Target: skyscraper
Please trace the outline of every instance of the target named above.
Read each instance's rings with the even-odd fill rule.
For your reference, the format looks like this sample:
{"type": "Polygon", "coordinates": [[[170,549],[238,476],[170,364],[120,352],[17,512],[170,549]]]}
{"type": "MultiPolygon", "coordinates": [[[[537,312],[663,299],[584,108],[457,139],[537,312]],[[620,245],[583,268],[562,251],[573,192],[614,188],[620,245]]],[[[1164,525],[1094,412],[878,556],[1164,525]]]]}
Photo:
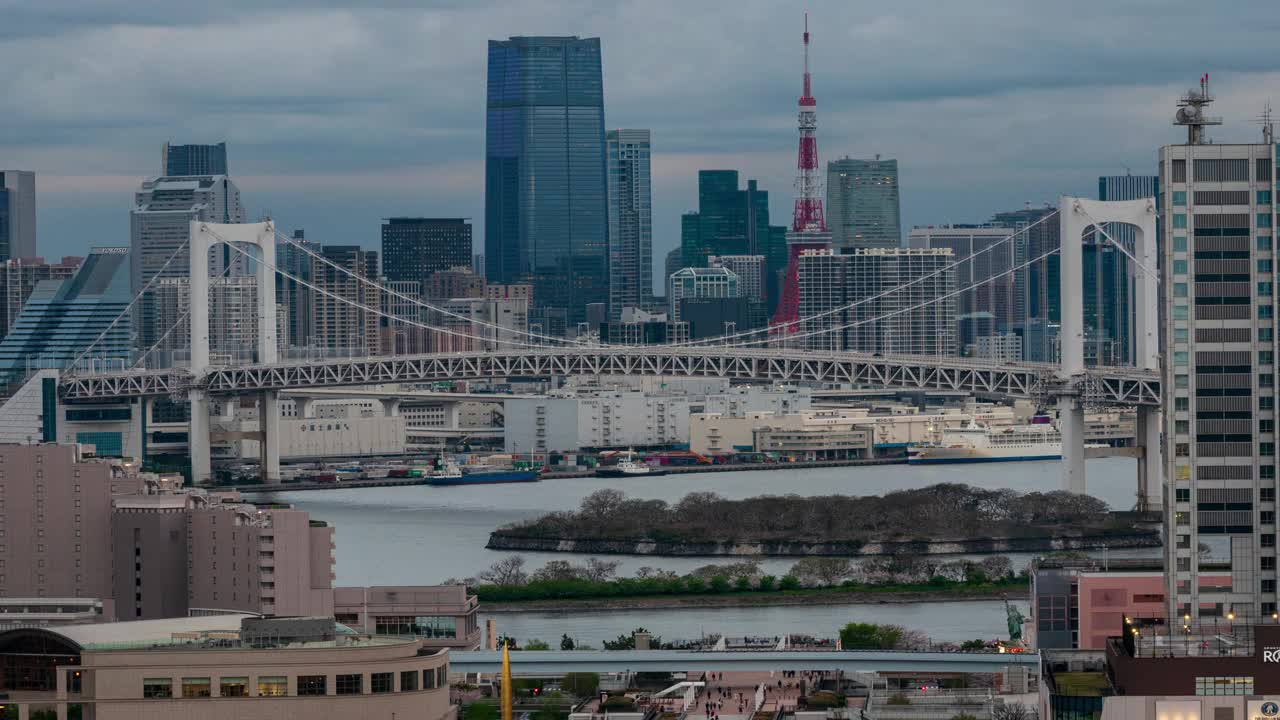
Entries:
{"type": "Polygon", "coordinates": [[[379,290],[367,280],[376,281],[378,274],[378,253],[357,246],[339,245],[324,245],[319,253],[328,263],[312,257],[311,277],[314,284],[325,289],[327,293],[312,291],[312,343],[327,352],[332,351],[339,355],[354,355],[377,354],[380,348],[379,290]],[[338,270],[335,265],[347,271],[338,270]]]}
{"type": "Polygon", "coordinates": [[[596,38],[560,37],[513,37],[506,41],[489,41],[486,140],[486,195],[485,254],[487,279],[499,283],[533,281],[535,306],[547,316],[546,323],[558,325],[561,314],[571,323],[584,318],[586,304],[608,302],[608,226],[604,111],[600,40],[596,38]]]}
{"type": "Polygon", "coordinates": [[[35,257],[37,253],[36,228],[36,192],[34,171],[0,171],[0,260],[35,257]]]}
{"type": "Polygon", "coordinates": [[[721,298],[739,298],[738,276],[731,270],[723,267],[714,268],[684,268],[671,275],[668,281],[669,320],[681,321],[681,301],[688,299],[721,298]]]}
{"type": "MultiPolygon", "coordinates": [[[[1134,300],[1134,270],[1120,250],[1101,237],[1091,237],[1086,241],[1084,259],[1084,278],[1086,285],[1084,317],[1087,336],[1091,333],[1097,340],[1093,354],[1099,364],[1125,364],[1132,361],[1134,340],[1131,320],[1134,300]]],[[[1158,193],[1158,176],[1121,175],[1099,177],[1099,199],[1107,202],[1157,197],[1158,193]]],[[[1109,224],[1106,229],[1109,234],[1132,252],[1134,245],[1134,228],[1123,224],[1109,224]]],[[[1086,362],[1093,348],[1086,347],[1086,362]]]]}
{"type": "Polygon", "coordinates": [[[0,340],[15,322],[38,283],[45,280],[59,280],[71,277],[82,262],[83,257],[63,257],[60,263],[48,264],[41,258],[11,259],[0,263],[0,340]]]}
{"type": "Polygon", "coordinates": [[[607,132],[608,174],[610,319],[619,321],[624,306],[643,307],[652,295],[652,205],[650,159],[651,149],[650,131],[646,129],[620,129],[607,132]]]}
{"type": "Polygon", "coordinates": [[[829,162],[827,168],[827,194],[826,213],[834,247],[842,249],[852,249],[877,247],[892,248],[901,246],[900,208],[898,164],[896,159],[881,159],[878,155],[872,160],[846,158],[829,162]]]}
{"type": "MultiPolygon", "coordinates": [[[[738,255],[766,255],[766,259],[779,256],[768,254],[773,237],[769,223],[769,192],[759,189],[756,180],[749,179],[745,190],[738,189],[739,175],[737,170],[700,170],[698,174],[699,211],[683,214],[682,219],[681,251],[683,267],[706,267],[709,256],[738,255]]],[[[780,257],[785,268],[785,246],[780,257]]]]}
{"type": "Polygon", "coordinates": [[[103,336],[86,356],[86,362],[105,361],[107,369],[119,369],[130,356],[130,331],[126,322],[111,324],[128,305],[132,297],[129,280],[129,247],[95,247],[71,278],[44,280],[38,283],[0,346],[0,378],[4,382],[16,382],[29,370],[48,368],[64,369],[99,337],[103,336]]]}
{"type": "Polygon", "coordinates": [[[319,244],[306,241],[304,229],[294,229],[292,239],[297,245],[282,241],[277,243],[276,255],[278,267],[293,277],[287,277],[282,273],[276,273],[277,311],[284,316],[278,336],[283,347],[302,347],[310,344],[313,333],[313,314],[311,308],[312,297],[315,293],[303,283],[311,281],[312,259],[303,248],[319,253],[319,244]]]}
{"type": "MultiPolygon", "coordinates": [[[[159,177],[145,180],[135,195],[135,206],[131,213],[131,280],[134,292],[138,292],[163,268],[163,277],[188,277],[190,262],[185,245],[190,235],[190,222],[244,223],[244,210],[240,202],[239,190],[227,176],[212,176],[159,177]],[[172,255],[173,260],[164,266],[172,255]]],[[[137,334],[144,349],[151,346],[158,338],[155,321],[155,298],[145,296],[138,304],[139,309],[135,319],[137,334]]],[[[225,248],[214,250],[210,269],[213,276],[221,275],[227,263],[243,264],[242,256],[225,248]]]]}
{"type": "Polygon", "coordinates": [[[383,275],[392,282],[418,282],[423,288],[433,273],[456,267],[470,267],[472,260],[472,225],[463,218],[422,218],[397,217],[387,219],[381,228],[383,268],[383,275]]]}
{"type": "Polygon", "coordinates": [[[228,175],[228,166],[225,142],[216,144],[198,144],[172,145],[166,142],[162,149],[162,175],[170,176],[228,175]]]}
{"type": "MultiPolygon", "coordinates": [[[[1024,359],[1037,362],[1054,362],[1057,356],[1056,350],[1061,319],[1060,314],[1059,289],[1060,261],[1056,253],[1041,259],[1014,273],[1019,303],[1016,313],[1024,341],[1024,359]]],[[[1056,218],[1045,220],[1046,216],[1056,211],[1053,207],[1028,208],[994,214],[991,224],[1020,231],[1013,240],[1015,251],[1014,259],[1018,265],[1039,257],[1049,251],[1060,246],[1060,224],[1056,218]]]]}
{"type": "Polygon", "coordinates": [[[950,356],[957,351],[956,297],[946,297],[955,289],[956,278],[951,249],[870,248],[839,256],[833,249],[808,250],[799,257],[798,277],[800,285],[799,316],[808,319],[796,329],[805,347],[817,350],[846,350],[870,353],[950,356]]]}
{"type": "Polygon", "coordinates": [[[1189,144],[1168,145],[1159,150],[1159,217],[1164,241],[1160,250],[1163,423],[1165,478],[1165,568],[1169,617],[1193,617],[1203,623],[1229,617],[1268,623],[1277,610],[1276,333],[1276,209],[1275,205],[1276,145],[1268,139],[1259,144],[1203,144],[1204,126],[1213,122],[1200,111],[1211,100],[1206,82],[1183,98],[1177,122],[1189,126],[1189,144]]]}
{"type": "Polygon", "coordinates": [[[914,228],[908,236],[908,248],[949,248],[953,254],[957,287],[974,287],[958,296],[957,319],[976,317],[978,313],[990,313],[993,329],[997,333],[1010,333],[1020,320],[1016,310],[1020,307],[1014,273],[994,280],[989,279],[1017,265],[1015,242],[1009,239],[1015,230],[1005,227],[956,225],[952,226],[914,228]]]}

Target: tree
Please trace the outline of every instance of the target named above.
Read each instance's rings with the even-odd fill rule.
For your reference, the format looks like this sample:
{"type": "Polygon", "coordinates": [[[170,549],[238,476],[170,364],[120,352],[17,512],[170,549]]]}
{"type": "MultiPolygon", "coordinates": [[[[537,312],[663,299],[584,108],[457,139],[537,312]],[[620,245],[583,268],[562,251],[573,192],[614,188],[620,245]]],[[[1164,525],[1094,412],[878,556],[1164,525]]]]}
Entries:
{"type": "Polygon", "coordinates": [[[794,590],[802,587],[800,580],[795,575],[789,574],[779,580],[779,589],[784,590],[794,590]]]}
{"type": "Polygon", "coordinates": [[[861,623],[849,623],[839,631],[841,646],[844,650],[863,649],[873,649],[886,650],[899,648],[907,631],[900,626],[889,624],[861,623]]]}
{"type": "Polygon", "coordinates": [[[566,634],[563,634],[560,644],[560,649],[566,651],[571,651],[575,649],[575,643],[573,639],[566,634]]]}
{"type": "Polygon", "coordinates": [[[597,558],[592,557],[587,559],[585,567],[580,572],[580,576],[584,579],[593,582],[605,582],[611,579],[615,576],[619,563],[618,561],[603,561],[597,558]]]}
{"type": "Polygon", "coordinates": [[[551,649],[549,644],[542,640],[534,638],[528,641],[523,649],[529,651],[547,651],[551,649]]]}
{"type": "Polygon", "coordinates": [[[518,555],[514,555],[506,557],[490,566],[488,570],[482,571],[479,575],[479,579],[489,584],[496,585],[522,585],[526,583],[528,577],[524,570],[526,559],[518,555]]]}
{"type": "Polygon", "coordinates": [[[842,558],[812,557],[802,559],[793,565],[789,574],[796,577],[806,584],[827,587],[836,585],[846,578],[850,577],[853,572],[852,563],[847,559],[842,558]]]}
{"type": "Polygon", "coordinates": [[[1014,703],[1008,704],[997,704],[992,707],[992,716],[993,720],[1037,720],[1038,716],[1038,711],[1034,708],[1021,703],[1014,703]]]}
{"type": "Polygon", "coordinates": [[[609,488],[596,491],[587,496],[581,501],[579,512],[585,519],[594,520],[598,522],[611,519],[627,498],[624,493],[616,489],[609,488]]]}
{"type": "Polygon", "coordinates": [[[995,581],[1004,578],[1012,573],[1012,564],[1010,560],[1007,556],[989,556],[982,559],[981,566],[983,572],[988,580],[995,581]]]}
{"type": "Polygon", "coordinates": [[[714,593],[723,593],[728,591],[730,587],[728,579],[720,574],[711,579],[709,586],[710,591],[714,593]]]}
{"type": "Polygon", "coordinates": [[[774,590],[776,579],[773,575],[766,575],[760,577],[757,583],[757,586],[760,591],[770,591],[774,590]]]}
{"type": "Polygon", "coordinates": [[[596,673],[584,672],[572,672],[565,675],[562,682],[563,690],[579,698],[593,696],[598,692],[600,676],[596,673]]]}
{"type": "Polygon", "coordinates": [[[965,651],[976,651],[983,650],[986,646],[985,641],[981,639],[965,640],[960,646],[960,650],[965,651]]]}
{"type": "Polygon", "coordinates": [[[751,579],[745,576],[738,576],[735,581],[735,590],[739,592],[746,592],[751,590],[751,579]]]}
{"type": "Polygon", "coordinates": [[[580,570],[567,561],[561,560],[552,560],[545,563],[543,567],[533,573],[530,578],[530,582],[556,582],[577,580],[580,576],[580,570]]]}

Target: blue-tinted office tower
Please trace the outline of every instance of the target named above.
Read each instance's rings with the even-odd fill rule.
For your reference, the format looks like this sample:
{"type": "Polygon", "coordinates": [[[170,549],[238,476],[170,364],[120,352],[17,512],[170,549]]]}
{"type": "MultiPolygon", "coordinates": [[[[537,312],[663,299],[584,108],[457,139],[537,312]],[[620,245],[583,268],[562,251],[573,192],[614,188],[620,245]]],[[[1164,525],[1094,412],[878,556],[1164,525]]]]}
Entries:
{"type": "MultiPolygon", "coordinates": [[[[1113,245],[1100,236],[1087,238],[1084,248],[1084,316],[1086,335],[1086,360],[1091,355],[1096,356],[1098,364],[1126,364],[1132,361],[1134,341],[1131,319],[1134,300],[1134,285],[1135,271],[1127,257],[1113,245]]],[[[1099,199],[1106,201],[1131,200],[1156,197],[1159,177],[1152,175],[1099,176],[1099,199]]],[[[1107,224],[1107,232],[1130,251],[1134,250],[1135,228],[1122,224],[1107,224]]]]}
{"type": "Polygon", "coordinates": [[[49,368],[64,369],[81,353],[92,346],[84,361],[110,369],[120,369],[130,355],[131,342],[129,322],[112,323],[127,307],[132,297],[130,279],[130,247],[95,247],[71,278],[56,280],[42,280],[35,288],[8,334],[0,344],[0,382],[17,382],[30,371],[49,368]]]}
{"type": "Polygon", "coordinates": [[[175,145],[165,143],[162,150],[162,176],[228,175],[226,143],[214,144],[197,144],[175,145]]]}
{"type": "Polygon", "coordinates": [[[583,320],[587,304],[608,302],[608,227],[605,134],[600,40],[596,38],[560,37],[514,37],[508,40],[489,42],[486,141],[486,209],[485,240],[486,278],[495,283],[530,281],[534,285],[534,310],[565,312],[570,323],[583,320]]]}

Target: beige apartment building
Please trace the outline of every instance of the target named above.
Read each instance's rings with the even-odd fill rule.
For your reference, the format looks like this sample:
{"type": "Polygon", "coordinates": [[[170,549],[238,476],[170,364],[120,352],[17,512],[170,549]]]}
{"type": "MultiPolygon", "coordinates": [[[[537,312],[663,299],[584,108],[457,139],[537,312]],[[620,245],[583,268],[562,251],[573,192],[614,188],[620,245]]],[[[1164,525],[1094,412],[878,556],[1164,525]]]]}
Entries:
{"type": "Polygon", "coordinates": [[[452,720],[457,716],[448,699],[448,650],[425,648],[416,637],[347,635],[329,618],[262,619],[238,614],[20,630],[0,633],[0,663],[8,676],[25,678],[23,687],[8,687],[8,705],[16,705],[20,720],[51,711],[58,718],[76,716],[98,720],[214,720],[395,718],[399,720],[452,720]]]}
{"type": "Polygon", "coordinates": [[[379,635],[411,634],[420,637],[424,647],[446,647],[465,650],[479,649],[482,634],[477,619],[478,599],[468,593],[465,585],[441,586],[402,586],[340,587],[334,589],[334,615],[337,621],[357,631],[379,635]]]}

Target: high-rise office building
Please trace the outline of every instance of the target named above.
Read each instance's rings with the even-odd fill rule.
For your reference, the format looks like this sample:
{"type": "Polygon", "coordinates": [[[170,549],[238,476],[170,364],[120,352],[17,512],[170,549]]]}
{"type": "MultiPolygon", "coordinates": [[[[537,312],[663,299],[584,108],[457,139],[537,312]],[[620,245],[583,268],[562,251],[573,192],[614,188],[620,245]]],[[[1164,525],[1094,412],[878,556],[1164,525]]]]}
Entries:
{"type": "Polygon", "coordinates": [[[1210,100],[1206,86],[1185,96],[1176,122],[1188,126],[1189,144],[1164,146],[1159,153],[1159,218],[1162,228],[1161,275],[1165,491],[1165,565],[1169,616],[1204,621],[1270,621],[1277,610],[1276,333],[1276,146],[1269,137],[1259,144],[1203,143],[1204,126],[1213,122],[1200,111],[1210,100]]]}
{"type": "MultiPolygon", "coordinates": [[[[135,196],[135,205],[131,213],[131,280],[134,293],[138,292],[159,272],[165,277],[185,278],[189,276],[190,259],[185,244],[190,237],[190,222],[241,223],[245,220],[238,187],[225,175],[211,176],[161,177],[144,180],[135,196]]],[[[155,298],[148,292],[136,306],[135,325],[141,346],[147,349],[158,340],[164,329],[157,331],[155,298]]],[[[218,247],[211,251],[210,275],[220,277],[228,264],[234,265],[229,274],[247,274],[238,269],[244,267],[244,257],[226,247],[218,247]]]]}
{"type": "Polygon", "coordinates": [[[684,266],[683,261],[683,250],[679,245],[667,253],[664,259],[664,272],[662,276],[662,291],[665,293],[667,279],[673,274],[684,266]]]}
{"type": "Polygon", "coordinates": [[[312,292],[312,344],[324,352],[332,352],[339,355],[377,355],[380,347],[379,291],[373,283],[378,279],[378,252],[365,250],[359,246],[339,245],[324,245],[319,253],[327,262],[312,257],[311,277],[314,284],[328,292],[312,292]]]}
{"type": "Polygon", "coordinates": [[[766,293],[767,289],[766,258],[762,255],[729,255],[727,256],[713,256],[708,259],[708,266],[713,267],[722,267],[730,269],[737,275],[739,295],[747,303],[748,319],[745,323],[737,323],[737,330],[745,330],[764,326],[767,321],[766,293]]]}
{"type": "Polygon", "coordinates": [[[1019,305],[1015,273],[993,280],[989,279],[1015,266],[1016,246],[1009,238],[1015,232],[1007,227],[960,225],[936,227],[918,227],[910,231],[907,244],[909,248],[947,248],[952,251],[957,287],[975,286],[957,296],[957,318],[969,317],[980,312],[990,313],[995,332],[1010,332],[1020,322],[1017,313],[1019,305]]]}
{"type": "Polygon", "coordinates": [[[425,353],[430,351],[428,340],[430,332],[422,326],[426,310],[422,304],[422,285],[416,281],[396,281],[384,279],[383,284],[396,294],[380,293],[381,309],[385,315],[381,318],[382,330],[381,347],[388,354],[397,355],[425,353]]]}
{"type": "Polygon", "coordinates": [[[723,267],[707,268],[690,268],[680,269],[668,279],[667,299],[669,306],[669,317],[671,321],[677,322],[681,320],[681,301],[687,299],[722,298],[739,298],[738,276],[731,270],[723,267]]]}
{"type": "Polygon", "coordinates": [[[395,217],[385,220],[381,230],[383,274],[390,281],[411,281],[425,285],[432,274],[452,268],[470,266],[472,259],[472,225],[463,218],[433,218],[395,217]]]}
{"type": "MultiPolygon", "coordinates": [[[[1084,318],[1087,344],[1090,337],[1097,338],[1093,348],[1086,346],[1086,363],[1092,353],[1098,364],[1126,364],[1132,362],[1134,343],[1132,321],[1134,294],[1135,270],[1121,251],[1100,236],[1092,235],[1086,239],[1084,251],[1084,280],[1086,284],[1084,300],[1084,318]]],[[[1152,198],[1158,195],[1158,176],[1148,175],[1136,176],[1131,175],[1099,177],[1099,200],[1116,201],[1152,198]]],[[[1108,224],[1106,231],[1132,253],[1134,245],[1134,228],[1124,224],[1108,224]]]]}
{"type": "Polygon", "coordinates": [[[30,171],[0,171],[0,260],[35,257],[37,253],[35,173],[30,171]]]}
{"type": "Polygon", "coordinates": [[[830,249],[805,251],[799,258],[800,317],[823,315],[806,321],[799,326],[806,347],[817,350],[846,350],[870,353],[948,356],[957,353],[956,297],[937,300],[956,289],[952,250],[945,248],[928,249],[872,248],[841,255],[830,249]]]}
{"type": "Polygon", "coordinates": [[[423,292],[426,298],[438,299],[471,298],[484,297],[487,285],[483,277],[472,272],[466,267],[456,267],[437,272],[431,275],[423,292]]]}
{"type": "Polygon", "coordinates": [[[225,175],[229,174],[225,142],[216,144],[195,144],[173,145],[165,143],[162,149],[162,176],[188,176],[225,175]]]}
{"type": "Polygon", "coordinates": [[[0,264],[0,340],[4,337],[15,322],[39,282],[47,280],[61,280],[71,277],[82,262],[84,258],[67,256],[58,263],[46,263],[43,258],[9,259],[0,264]]]}
{"type": "Polygon", "coordinates": [[[604,111],[600,40],[596,38],[560,37],[516,37],[489,42],[486,141],[486,183],[485,262],[486,277],[494,283],[533,282],[535,303],[545,317],[544,322],[558,326],[583,319],[587,304],[608,302],[608,224],[604,111]]]}
{"type": "Polygon", "coordinates": [[[826,216],[834,247],[846,250],[861,248],[893,248],[901,246],[900,204],[898,164],[896,159],[882,159],[877,155],[874,160],[845,158],[828,162],[826,216]]]}
{"type": "Polygon", "coordinates": [[[607,138],[608,175],[610,319],[619,321],[624,307],[644,307],[652,295],[652,203],[650,162],[651,146],[650,131],[645,129],[621,129],[608,131],[607,138]]]}
{"type": "MultiPolygon", "coordinates": [[[[1055,361],[1060,321],[1059,285],[1060,261],[1055,252],[1014,273],[1018,306],[1015,312],[1018,328],[1024,339],[1024,358],[1029,361],[1050,362],[1055,361]]],[[[1056,217],[1045,220],[1057,207],[1031,207],[995,214],[990,224],[1017,230],[1013,240],[1016,264],[1021,265],[1060,246],[1060,224],[1056,217]]]]}
{"type": "Polygon", "coordinates": [[[681,252],[681,267],[706,267],[709,256],[738,255],[763,255],[765,259],[765,297],[770,313],[777,302],[782,274],[786,271],[788,260],[787,227],[770,225],[768,192],[759,189],[756,181],[748,179],[746,190],[739,189],[737,170],[701,170],[698,175],[699,197],[699,211],[683,214],[682,219],[681,252]]]}
{"type": "Polygon", "coordinates": [[[310,344],[313,334],[311,302],[315,293],[303,283],[311,281],[312,258],[307,252],[319,253],[320,245],[306,240],[304,229],[295,229],[292,234],[292,243],[279,241],[276,247],[276,266],[293,277],[288,277],[282,273],[276,273],[277,310],[283,316],[282,331],[277,334],[282,347],[303,347],[310,344]]]}
{"type": "Polygon", "coordinates": [[[85,363],[96,363],[107,369],[119,369],[131,355],[130,330],[126,322],[112,323],[128,306],[132,297],[129,279],[129,247],[100,247],[94,248],[72,276],[62,280],[48,279],[38,283],[0,346],[0,375],[4,382],[15,382],[31,370],[47,368],[62,369],[92,345],[92,351],[85,356],[85,363]]]}

